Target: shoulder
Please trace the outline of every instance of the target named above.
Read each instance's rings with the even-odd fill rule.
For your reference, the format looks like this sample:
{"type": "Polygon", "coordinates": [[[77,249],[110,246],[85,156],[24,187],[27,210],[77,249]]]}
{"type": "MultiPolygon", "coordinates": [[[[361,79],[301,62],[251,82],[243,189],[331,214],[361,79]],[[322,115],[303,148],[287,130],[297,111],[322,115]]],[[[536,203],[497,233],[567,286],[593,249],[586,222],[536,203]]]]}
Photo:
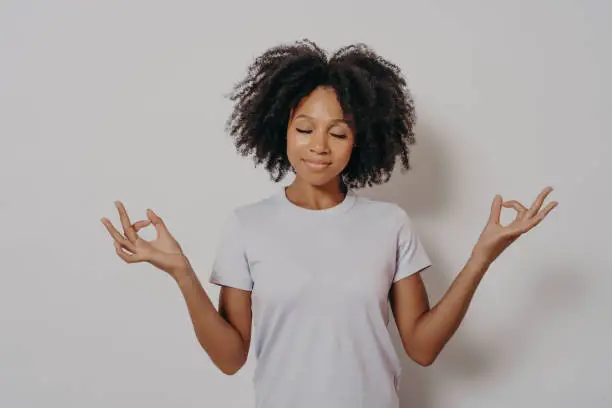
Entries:
{"type": "Polygon", "coordinates": [[[360,195],[356,195],[356,206],[361,215],[375,219],[380,221],[385,220],[398,225],[398,226],[404,223],[409,217],[406,211],[396,203],[370,198],[360,195]]]}
{"type": "Polygon", "coordinates": [[[268,223],[271,219],[275,218],[278,213],[279,200],[278,199],[278,194],[271,194],[271,195],[249,203],[240,205],[230,211],[229,217],[234,219],[239,224],[244,227],[257,227],[257,223],[268,223]]]}

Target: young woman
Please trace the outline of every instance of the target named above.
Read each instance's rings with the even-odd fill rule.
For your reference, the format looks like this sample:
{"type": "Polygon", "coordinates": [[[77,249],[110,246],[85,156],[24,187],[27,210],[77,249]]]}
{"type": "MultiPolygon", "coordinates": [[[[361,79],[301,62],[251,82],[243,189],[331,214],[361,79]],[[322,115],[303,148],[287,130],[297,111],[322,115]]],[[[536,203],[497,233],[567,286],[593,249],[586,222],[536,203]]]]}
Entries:
{"type": "Polygon", "coordinates": [[[415,111],[400,69],[361,44],[344,47],[329,58],[315,43],[306,40],[271,48],[253,62],[245,79],[237,84],[230,98],[237,103],[227,124],[240,155],[253,155],[256,164],[263,163],[276,183],[290,171],[296,174],[293,182],[267,198],[235,209],[226,221],[209,281],[221,287],[217,312],[180,247],[158,215],[147,209],[147,219],[132,224],[121,202],[116,202],[124,234],[119,233],[106,218],[101,219],[114,240],[117,255],[127,263],[148,262],[173,276],[184,297],[200,344],[223,373],[234,374],[244,365],[250,347],[252,321],[257,362],[254,378],[257,408],[397,408],[401,367],[387,330],[389,303],[407,355],[420,365],[430,366],[461,323],[477,286],[493,261],[516,239],[539,223],[557,205],[556,201],[540,209],[551,188],[544,189],[529,208],[513,200],[504,202],[498,194],[493,200],[490,216],[466,263],[438,304],[432,308],[419,273],[432,264],[407,213],[395,204],[363,198],[355,193],[356,188],[387,182],[399,157],[404,171],[409,169],[409,145],[414,144],[415,111]],[[515,208],[518,217],[510,224],[502,227],[499,220],[502,207],[515,208]],[[152,222],[158,233],[156,241],[146,242],[137,233],[152,222]]]}

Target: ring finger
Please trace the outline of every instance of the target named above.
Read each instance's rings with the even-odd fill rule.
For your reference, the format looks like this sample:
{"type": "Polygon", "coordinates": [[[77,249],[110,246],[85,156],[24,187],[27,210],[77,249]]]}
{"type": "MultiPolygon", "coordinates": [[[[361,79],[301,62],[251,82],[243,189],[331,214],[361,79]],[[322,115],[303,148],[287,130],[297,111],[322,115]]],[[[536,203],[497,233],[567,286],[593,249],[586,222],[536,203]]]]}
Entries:
{"type": "Polygon", "coordinates": [[[541,207],[544,201],[547,196],[553,189],[549,186],[544,189],[533,202],[532,205],[527,212],[528,219],[529,218],[530,218],[537,214],[541,207]]]}

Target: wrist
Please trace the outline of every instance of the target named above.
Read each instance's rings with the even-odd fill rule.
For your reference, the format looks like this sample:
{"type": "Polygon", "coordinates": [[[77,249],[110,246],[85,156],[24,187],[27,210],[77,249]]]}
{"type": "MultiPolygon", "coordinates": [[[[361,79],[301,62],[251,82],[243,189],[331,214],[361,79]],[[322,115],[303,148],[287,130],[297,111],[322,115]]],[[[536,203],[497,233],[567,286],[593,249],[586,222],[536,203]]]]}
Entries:
{"type": "Polygon", "coordinates": [[[179,263],[176,267],[174,267],[170,274],[178,284],[181,281],[192,278],[195,274],[188,259],[183,256],[183,262],[179,263]]]}
{"type": "Polygon", "coordinates": [[[470,257],[468,261],[470,264],[474,265],[476,269],[481,269],[485,271],[489,268],[492,262],[489,257],[485,254],[481,252],[477,251],[473,251],[470,256],[470,257]]]}

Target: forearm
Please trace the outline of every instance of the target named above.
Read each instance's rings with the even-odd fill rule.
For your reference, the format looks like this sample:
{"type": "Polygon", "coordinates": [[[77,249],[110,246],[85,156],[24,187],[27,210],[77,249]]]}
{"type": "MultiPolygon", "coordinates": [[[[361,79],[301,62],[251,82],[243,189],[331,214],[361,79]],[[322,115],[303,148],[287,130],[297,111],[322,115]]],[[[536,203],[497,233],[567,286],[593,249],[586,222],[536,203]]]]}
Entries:
{"type": "Polygon", "coordinates": [[[481,257],[472,255],[465,265],[456,277],[447,291],[439,302],[431,309],[419,317],[416,324],[415,333],[416,344],[426,364],[431,364],[458,328],[467,312],[468,307],[481,280],[489,267],[489,263],[481,257]]]}
{"type": "Polygon", "coordinates": [[[196,336],[200,344],[208,354],[215,365],[223,372],[227,374],[233,374],[243,365],[246,358],[244,343],[238,331],[225,320],[217,311],[190,265],[185,267],[173,275],[183,295],[192,321],[196,336]]]}

